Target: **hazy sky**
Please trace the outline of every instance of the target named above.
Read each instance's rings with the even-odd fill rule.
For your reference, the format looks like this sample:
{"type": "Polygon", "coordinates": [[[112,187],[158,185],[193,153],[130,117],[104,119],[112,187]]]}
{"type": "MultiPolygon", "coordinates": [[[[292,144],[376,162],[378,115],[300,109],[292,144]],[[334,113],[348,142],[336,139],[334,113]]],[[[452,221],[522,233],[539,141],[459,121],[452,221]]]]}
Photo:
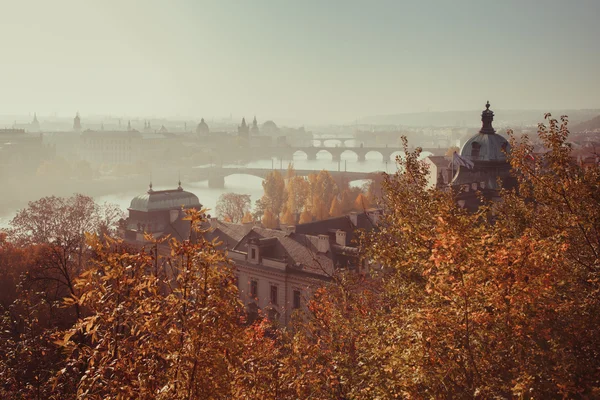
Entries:
{"type": "Polygon", "coordinates": [[[216,117],[258,114],[259,119],[290,117],[302,121],[349,121],[361,116],[407,112],[480,109],[488,98],[496,109],[541,109],[600,108],[600,23],[600,0],[436,1],[302,1],[220,0],[216,1],[38,0],[0,0],[0,92],[0,114],[28,113],[73,115],[78,109],[83,115],[109,113],[120,115],[216,117]]]}

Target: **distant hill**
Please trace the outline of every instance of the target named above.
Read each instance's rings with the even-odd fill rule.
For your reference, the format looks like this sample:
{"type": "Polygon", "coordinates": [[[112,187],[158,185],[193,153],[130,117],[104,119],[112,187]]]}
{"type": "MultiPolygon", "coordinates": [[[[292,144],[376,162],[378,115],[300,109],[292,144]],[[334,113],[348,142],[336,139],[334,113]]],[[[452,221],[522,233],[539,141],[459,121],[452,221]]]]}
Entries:
{"type": "MultiPolygon", "coordinates": [[[[466,111],[429,112],[413,113],[406,113],[390,115],[369,116],[359,119],[356,123],[366,125],[388,125],[411,126],[430,126],[434,127],[449,126],[477,127],[481,125],[480,116],[482,110],[466,111]]],[[[501,110],[494,109],[495,115],[494,126],[498,128],[505,127],[536,126],[538,122],[543,122],[545,112],[551,112],[553,116],[558,118],[562,115],[568,115],[571,124],[578,124],[588,120],[600,114],[600,110],[596,109],[582,110],[501,110]]]]}
{"type": "Polygon", "coordinates": [[[591,119],[572,126],[572,127],[569,128],[570,132],[576,133],[590,131],[600,131],[600,115],[597,115],[597,116],[591,119]]]}

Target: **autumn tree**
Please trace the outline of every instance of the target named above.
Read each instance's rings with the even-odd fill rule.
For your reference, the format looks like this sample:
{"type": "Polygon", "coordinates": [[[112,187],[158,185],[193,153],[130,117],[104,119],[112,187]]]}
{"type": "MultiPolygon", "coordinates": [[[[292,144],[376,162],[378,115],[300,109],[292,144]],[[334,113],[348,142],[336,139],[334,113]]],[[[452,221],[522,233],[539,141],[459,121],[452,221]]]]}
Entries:
{"type": "Polygon", "coordinates": [[[306,209],[300,214],[300,215],[298,223],[301,224],[312,222],[313,218],[311,213],[306,209]]]}
{"type": "Polygon", "coordinates": [[[296,220],[293,214],[287,209],[286,209],[283,214],[281,219],[281,223],[284,225],[294,225],[296,224],[296,220]]]}
{"type": "Polygon", "coordinates": [[[312,215],[318,220],[326,219],[329,215],[329,210],[332,200],[340,192],[337,185],[329,172],[323,170],[316,174],[310,174],[309,177],[310,189],[311,197],[309,198],[310,202],[308,205],[312,215]]]}
{"type": "MultiPolygon", "coordinates": [[[[51,196],[29,203],[25,209],[20,210],[10,223],[9,236],[14,243],[23,246],[39,246],[44,253],[39,259],[37,267],[30,272],[28,282],[51,296],[48,301],[55,301],[66,295],[76,295],[74,280],[83,272],[87,259],[91,256],[85,243],[85,233],[95,233],[101,235],[110,235],[115,232],[118,220],[124,216],[117,206],[107,204],[98,206],[91,197],[78,194],[68,198],[63,198],[51,196]]],[[[74,308],[78,319],[80,315],[79,304],[75,304],[74,308]]]]}
{"type": "Polygon", "coordinates": [[[261,220],[263,216],[266,209],[266,205],[263,200],[264,198],[265,197],[261,198],[260,198],[255,201],[255,205],[253,209],[252,214],[253,220],[257,220],[257,221],[261,220]]]}
{"type": "Polygon", "coordinates": [[[244,215],[241,222],[244,223],[251,223],[254,221],[254,217],[252,215],[248,210],[244,215]]]}
{"type": "Polygon", "coordinates": [[[313,217],[317,220],[321,220],[325,219],[329,217],[329,208],[324,199],[315,195],[312,200],[312,205],[310,208],[313,217]]]}
{"type": "Polygon", "coordinates": [[[307,202],[307,200],[310,195],[310,184],[306,178],[301,176],[294,176],[288,180],[286,188],[287,194],[287,201],[286,205],[292,214],[297,214],[301,213],[307,202]]]}
{"type": "Polygon", "coordinates": [[[457,206],[453,192],[427,188],[428,166],[419,159],[419,152],[408,152],[397,174],[386,176],[383,182],[383,204],[386,211],[375,229],[363,237],[362,242],[368,275],[352,284],[339,280],[322,292],[313,304],[311,321],[298,329],[292,341],[302,350],[302,356],[292,353],[293,365],[304,365],[312,374],[297,372],[296,389],[318,388],[323,398],[594,398],[600,394],[596,378],[600,362],[596,355],[600,348],[598,283],[600,167],[582,169],[571,159],[566,119],[560,123],[551,119],[548,127],[540,124],[539,135],[548,152],[532,156],[533,146],[526,140],[522,143],[513,142],[510,163],[520,185],[514,190],[503,190],[500,194],[502,201],[491,203],[483,198],[479,210],[472,214],[457,206]],[[363,303],[347,299],[366,299],[363,303]]]}
{"type": "Polygon", "coordinates": [[[216,205],[216,210],[218,218],[235,223],[240,223],[243,219],[245,214],[249,212],[251,204],[250,195],[233,193],[229,192],[220,195],[216,205]]]}
{"type": "Polygon", "coordinates": [[[262,224],[265,228],[276,229],[278,228],[279,224],[279,222],[276,216],[268,209],[264,211],[264,214],[262,220],[261,219],[262,224]]]}
{"type": "Polygon", "coordinates": [[[295,171],[294,165],[291,161],[288,165],[286,172],[286,177],[284,178],[288,181],[296,176],[295,171]]]}
{"type": "MultiPolygon", "coordinates": [[[[56,329],[53,321],[48,321],[47,315],[48,305],[44,303],[44,297],[20,288],[19,296],[13,301],[10,309],[0,311],[0,397],[4,399],[33,399],[40,400],[54,398],[60,396],[53,388],[54,377],[64,365],[64,357],[60,348],[54,343],[56,329]]],[[[68,397],[73,387],[65,385],[67,391],[62,398],[68,397]]]]}
{"type": "Polygon", "coordinates": [[[268,210],[276,216],[279,216],[287,199],[287,194],[285,190],[285,182],[283,177],[279,171],[275,170],[268,174],[262,184],[264,191],[262,202],[268,210]]]}
{"type": "Polygon", "coordinates": [[[353,205],[354,210],[359,211],[363,211],[369,208],[370,208],[370,203],[367,197],[362,192],[357,195],[357,196],[354,202],[354,207],[353,205]]]}
{"type": "MultiPolygon", "coordinates": [[[[174,239],[169,239],[170,256],[164,258],[153,251],[130,253],[117,241],[105,244],[96,237],[90,237],[89,242],[97,256],[89,270],[77,280],[79,296],[74,296],[67,300],[77,302],[90,311],[90,315],[78,322],[61,336],[61,344],[69,355],[68,365],[57,378],[58,389],[69,381],[68,376],[76,375],[76,393],[78,398],[131,398],[186,399],[216,397],[228,397],[231,390],[231,370],[241,349],[240,340],[243,326],[239,323],[242,310],[234,280],[232,269],[224,253],[216,249],[216,243],[204,241],[201,230],[202,212],[189,210],[189,217],[199,240],[181,242],[174,239]]],[[[167,245],[164,241],[151,243],[151,247],[167,245]]]]}
{"type": "Polygon", "coordinates": [[[338,217],[343,215],[342,212],[341,204],[337,197],[337,196],[333,198],[330,208],[329,213],[330,217],[338,217]]]}

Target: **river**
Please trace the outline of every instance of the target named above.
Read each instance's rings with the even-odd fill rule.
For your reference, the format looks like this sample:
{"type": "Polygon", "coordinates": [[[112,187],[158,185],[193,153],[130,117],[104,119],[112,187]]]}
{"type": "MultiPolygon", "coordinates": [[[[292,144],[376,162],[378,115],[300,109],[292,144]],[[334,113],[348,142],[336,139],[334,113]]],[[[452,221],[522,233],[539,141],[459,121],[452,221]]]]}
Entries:
{"type": "MultiPolygon", "coordinates": [[[[396,163],[392,160],[398,152],[391,156],[391,160],[384,161],[379,153],[368,153],[365,161],[359,162],[356,155],[350,152],[342,153],[340,163],[332,161],[330,153],[317,153],[317,160],[307,160],[306,154],[300,153],[295,154],[292,160],[262,160],[250,162],[245,166],[253,168],[281,168],[285,170],[291,161],[296,169],[313,170],[317,172],[324,169],[334,171],[341,170],[361,172],[386,171],[390,173],[396,172],[396,163]]],[[[183,189],[196,194],[204,207],[214,210],[219,197],[223,193],[232,192],[251,195],[252,204],[263,195],[262,182],[261,178],[253,176],[239,174],[225,177],[225,188],[208,188],[208,181],[190,182],[182,182],[183,189]]],[[[130,204],[132,198],[140,194],[138,189],[94,197],[96,201],[101,204],[106,202],[118,204],[125,212],[130,204]]],[[[0,228],[5,227],[15,214],[17,210],[10,210],[0,215],[0,228]]],[[[177,186],[175,181],[172,186],[154,185],[155,190],[173,189],[177,186]]],[[[352,185],[360,186],[366,182],[356,180],[352,185]]],[[[324,146],[329,147],[335,146],[335,142],[331,143],[326,141],[324,146]]]]}

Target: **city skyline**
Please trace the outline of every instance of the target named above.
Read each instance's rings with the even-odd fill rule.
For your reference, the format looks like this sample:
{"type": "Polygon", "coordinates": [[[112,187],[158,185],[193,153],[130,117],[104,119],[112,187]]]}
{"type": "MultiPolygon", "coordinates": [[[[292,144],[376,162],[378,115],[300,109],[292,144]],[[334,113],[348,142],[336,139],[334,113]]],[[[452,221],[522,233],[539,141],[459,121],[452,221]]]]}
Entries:
{"type": "Polygon", "coordinates": [[[522,3],[510,2],[487,4],[473,2],[414,4],[403,2],[379,2],[374,5],[357,2],[309,2],[293,7],[288,3],[177,2],[177,6],[159,2],[145,2],[143,8],[133,3],[63,1],[55,3],[35,2],[12,3],[5,8],[6,21],[0,28],[5,62],[0,80],[5,95],[0,103],[0,114],[74,115],[74,113],[171,117],[176,116],[203,116],[208,119],[235,116],[269,115],[271,120],[299,119],[311,123],[348,123],[366,116],[435,111],[477,110],[488,97],[496,109],[524,109],[551,110],[600,108],[597,94],[600,85],[595,73],[600,67],[600,51],[595,39],[600,33],[594,20],[600,11],[598,2],[580,1],[566,9],[560,1],[522,3]]]}

